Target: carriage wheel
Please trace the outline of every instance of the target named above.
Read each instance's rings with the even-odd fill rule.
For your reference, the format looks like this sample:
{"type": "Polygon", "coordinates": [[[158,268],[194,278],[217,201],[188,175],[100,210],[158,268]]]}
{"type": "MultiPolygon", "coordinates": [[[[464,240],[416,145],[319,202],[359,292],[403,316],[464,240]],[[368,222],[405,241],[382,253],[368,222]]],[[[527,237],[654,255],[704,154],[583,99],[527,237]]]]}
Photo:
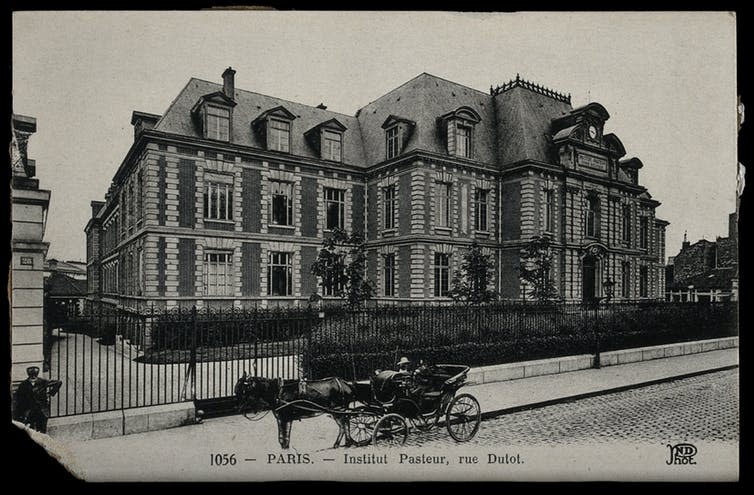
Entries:
{"type": "Polygon", "coordinates": [[[472,439],[478,431],[481,420],[481,412],[479,404],[476,398],[469,394],[462,394],[455,397],[451,402],[446,411],[446,427],[451,437],[458,442],[465,442],[472,439]]]}
{"type": "Polygon", "coordinates": [[[373,443],[385,446],[398,445],[403,445],[407,439],[408,431],[408,426],[404,417],[398,414],[391,413],[384,416],[377,422],[373,434],[373,443]]]}
{"type": "Polygon", "coordinates": [[[372,442],[374,430],[379,416],[371,412],[363,411],[359,411],[358,413],[350,416],[348,422],[349,434],[351,438],[356,446],[365,446],[372,442]]]}

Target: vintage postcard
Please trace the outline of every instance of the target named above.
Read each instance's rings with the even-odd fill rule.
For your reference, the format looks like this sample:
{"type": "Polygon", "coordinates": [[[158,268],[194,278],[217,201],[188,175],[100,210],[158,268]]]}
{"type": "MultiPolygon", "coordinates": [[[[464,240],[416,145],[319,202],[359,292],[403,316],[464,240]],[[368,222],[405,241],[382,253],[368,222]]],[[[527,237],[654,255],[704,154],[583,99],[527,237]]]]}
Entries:
{"type": "Polygon", "coordinates": [[[736,15],[730,12],[538,12],[494,13],[424,12],[295,12],[222,10],[145,12],[29,11],[13,13],[11,184],[12,231],[10,285],[12,367],[9,382],[13,426],[64,466],[69,476],[89,481],[444,480],[518,481],[735,481],[739,479],[738,214],[744,174],[737,157],[737,134],[743,119],[736,83],[736,15]]]}

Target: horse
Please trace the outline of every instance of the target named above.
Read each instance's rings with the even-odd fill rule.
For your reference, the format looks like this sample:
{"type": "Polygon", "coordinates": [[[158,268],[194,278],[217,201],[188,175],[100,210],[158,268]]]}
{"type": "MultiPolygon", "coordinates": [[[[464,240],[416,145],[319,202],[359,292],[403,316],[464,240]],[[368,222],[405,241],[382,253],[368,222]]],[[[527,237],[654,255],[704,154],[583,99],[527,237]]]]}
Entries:
{"type": "Polygon", "coordinates": [[[283,449],[289,449],[292,421],[314,417],[327,412],[338,425],[340,431],[333,447],[338,448],[345,437],[345,447],[353,445],[348,426],[348,414],[331,413],[337,409],[345,410],[357,398],[353,384],[337,377],[332,377],[314,381],[274,379],[250,376],[244,371],[243,376],[237,381],[234,390],[239,412],[245,413],[250,411],[256,413],[265,410],[272,410],[278,424],[278,440],[283,449]]]}

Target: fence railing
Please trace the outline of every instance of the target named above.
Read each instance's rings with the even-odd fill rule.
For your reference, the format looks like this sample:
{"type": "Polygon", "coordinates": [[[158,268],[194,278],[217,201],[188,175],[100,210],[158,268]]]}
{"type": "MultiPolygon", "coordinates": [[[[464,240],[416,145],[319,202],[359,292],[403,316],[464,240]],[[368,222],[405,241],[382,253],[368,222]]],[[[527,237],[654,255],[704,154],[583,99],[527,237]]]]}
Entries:
{"type": "Polygon", "coordinates": [[[49,360],[50,378],[63,381],[60,392],[51,399],[51,416],[61,416],[173,403],[189,400],[209,400],[233,395],[233,388],[239,377],[245,372],[267,377],[290,379],[302,377],[308,335],[317,321],[317,314],[308,309],[266,310],[240,310],[233,308],[218,310],[178,309],[135,312],[98,303],[78,316],[49,322],[50,355],[49,360]]]}
{"type": "Polygon", "coordinates": [[[51,378],[64,382],[58,394],[52,399],[51,416],[62,416],[196,400],[201,401],[232,396],[235,383],[245,371],[260,376],[288,379],[339,376],[349,379],[364,379],[377,369],[392,368],[401,356],[430,363],[448,362],[477,366],[577,354],[592,354],[607,350],[737,335],[737,303],[622,302],[596,305],[568,304],[497,303],[475,306],[435,304],[381,305],[350,311],[338,306],[264,309],[186,309],[133,311],[104,304],[89,305],[82,314],[51,317],[46,321],[46,354],[51,378]]]}
{"type": "Polygon", "coordinates": [[[308,349],[311,375],[315,377],[333,375],[356,379],[368,377],[375,370],[393,367],[399,358],[405,355],[415,362],[454,362],[476,366],[580,354],[595,354],[604,351],[726,336],[737,334],[737,304],[728,302],[699,304],[646,301],[602,304],[561,303],[546,304],[518,303],[496,303],[479,306],[401,305],[364,309],[354,313],[335,308],[326,311],[326,319],[313,331],[308,349]]]}

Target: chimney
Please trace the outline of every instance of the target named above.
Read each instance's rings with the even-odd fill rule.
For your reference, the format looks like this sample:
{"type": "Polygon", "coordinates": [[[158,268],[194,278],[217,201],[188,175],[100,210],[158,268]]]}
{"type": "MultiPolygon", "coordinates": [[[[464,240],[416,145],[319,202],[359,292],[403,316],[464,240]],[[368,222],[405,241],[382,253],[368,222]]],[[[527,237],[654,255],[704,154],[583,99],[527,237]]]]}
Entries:
{"type": "Polygon", "coordinates": [[[97,214],[100,210],[105,204],[105,202],[101,201],[91,201],[91,203],[92,217],[96,217],[97,214]]]}
{"type": "Polygon", "coordinates": [[[222,73],[223,83],[223,91],[225,95],[229,98],[234,100],[234,76],[236,71],[229,67],[222,73]]]}
{"type": "Polygon", "coordinates": [[[685,231],[684,234],[684,238],[682,244],[682,250],[684,250],[690,247],[690,243],[687,239],[687,231],[685,231]]]}
{"type": "Polygon", "coordinates": [[[325,103],[321,103],[315,107],[319,109],[326,110],[327,108],[327,106],[323,104],[325,103]]]}

